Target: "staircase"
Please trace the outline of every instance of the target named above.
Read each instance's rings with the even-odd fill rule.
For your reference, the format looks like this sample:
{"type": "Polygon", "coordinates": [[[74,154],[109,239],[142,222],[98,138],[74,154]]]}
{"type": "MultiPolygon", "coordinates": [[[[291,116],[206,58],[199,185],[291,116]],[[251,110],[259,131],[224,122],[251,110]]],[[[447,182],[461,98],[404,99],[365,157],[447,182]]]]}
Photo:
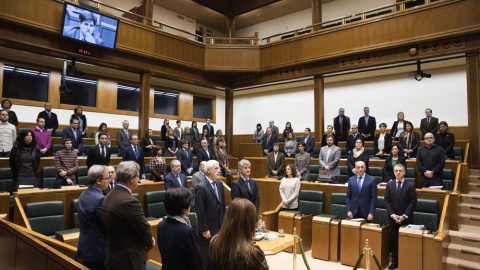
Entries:
{"type": "Polygon", "coordinates": [[[459,225],[459,231],[447,231],[450,240],[447,248],[448,252],[448,256],[446,259],[446,269],[480,270],[480,170],[470,170],[469,175],[469,186],[468,194],[461,194],[459,208],[459,213],[458,217],[459,225]]]}

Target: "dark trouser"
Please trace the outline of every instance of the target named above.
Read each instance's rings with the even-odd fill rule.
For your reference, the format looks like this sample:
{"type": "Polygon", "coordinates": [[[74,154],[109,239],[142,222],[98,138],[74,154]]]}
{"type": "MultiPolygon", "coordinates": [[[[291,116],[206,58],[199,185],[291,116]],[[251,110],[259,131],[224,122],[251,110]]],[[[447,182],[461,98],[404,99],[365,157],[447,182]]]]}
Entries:
{"type": "Polygon", "coordinates": [[[9,157],[10,155],[10,151],[6,152],[0,152],[0,157],[9,157]]]}
{"type": "Polygon", "coordinates": [[[200,232],[198,237],[199,249],[200,253],[203,263],[203,268],[201,269],[205,270],[208,268],[209,260],[209,247],[211,238],[204,238],[200,232]]]}
{"type": "Polygon", "coordinates": [[[393,219],[390,218],[390,246],[392,254],[392,263],[398,265],[398,235],[399,229],[401,225],[396,223],[393,219]]]}
{"type": "Polygon", "coordinates": [[[85,266],[92,270],[106,270],[105,262],[103,261],[96,261],[94,262],[84,261],[84,266],[85,266]]]}
{"type": "Polygon", "coordinates": [[[352,217],[355,218],[362,218],[366,220],[367,220],[367,216],[363,215],[363,214],[360,207],[359,207],[356,214],[352,217]]]}

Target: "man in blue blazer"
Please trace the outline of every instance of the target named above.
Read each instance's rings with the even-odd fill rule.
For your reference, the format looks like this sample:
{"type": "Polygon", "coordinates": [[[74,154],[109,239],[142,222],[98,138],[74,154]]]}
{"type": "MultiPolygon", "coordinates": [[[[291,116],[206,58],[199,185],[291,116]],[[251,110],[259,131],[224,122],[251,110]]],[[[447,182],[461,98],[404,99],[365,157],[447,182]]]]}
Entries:
{"type": "Polygon", "coordinates": [[[110,176],[107,167],[103,165],[93,165],[88,172],[88,180],[89,186],[80,196],[78,200],[78,217],[80,224],[80,233],[77,252],[77,256],[83,259],[85,266],[91,269],[105,269],[105,259],[107,244],[107,239],[104,224],[102,210],[102,205],[105,197],[102,191],[106,189],[110,180],[110,176]]]}
{"type": "Polygon", "coordinates": [[[355,164],[356,174],[349,179],[346,197],[347,214],[349,218],[362,218],[369,221],[373,220],[375,213],[376,208],[377,192],[377,186],[374,177],[371,176],[365,173],[366,167],[365,163],[362,161],[357,161],[355,164]]]}
{"type": "Polygon", "coordinates": [[[247,159],[242,159],[238,164],[239,169],[240,173],[240,177],[232,183],[231,188],[231,197],[233,201],[236,198],[242,198],[247,199],[252,202],[255,206],[257,213],[259,209],[260,200],[259,195],[258,186],[255,180],[254,180],[249,177],[250,173],[251,164],[247,159]]]}
{"type": "Polygon", "coordinates": [[[198,223],[198,232],[200,252],[203,262],[203,269],[207,269],[208,263],[208,251],[211,238],[218,233],[223,223],[226,209],[223,182],[216,180],[220,175],[220,170],[219,163],[215,160],[206,161],[205,170],[205,180],[196,185],[195,190],[195,197],[196,211],[198,223]]]}
{"type": "Polygon", "coordinates": [[[179,161],[180,161],[181,165],[181,173],[187,176],[188,176],[192,175],[194,162],[193,161],[193,155],[189,147],[189,141],[188,141],[184,139],[182,140],[181,141],[181,146],[182,146],[177,152],[176,156],[179,161]]]}
{"type": "Polygon", "coordinates": [[[140,168],[140,173],[141,179],[145,179],[145,168],[144,155],[143,148],[138,146],[138,136],[137,134],[133,134],[130,139],[131,144],[132,145],[125,147],[122,158],[122,161],[134,161],[139,164],[140,168]]]}
{"type": "Polygon", "coordinates": [[[313,150],[315,145],[315,141],[314,137],[310,136],[311,129],[307,127],[304,132],[305,132],[305,136],[302,140],[306,145],[305,152],[309,153],[312,158],[313,156],[313,150]]]}
{"type": "Polygon", "coordinates": [[[80,155],[82,154],[83,142],[83,137],[81,132],[79,128],[79,120],[76,118],[72,118],[70,121],[70,128],[65,128],[62,132],[62,141],[67,138],[70,138],[72,141],[72,150],[73,150],[78,154],[76,155],[80,155]]]}
{"type": "Polygon", "coordinates": [[[181,173],[182,167],[182,166],[179,160],[176,159],[171,162],[171,172],[166,175],[164,179],[165,190],[167,190],[171,188],[180,187],[184,187],[189,188],[185,175],[181,173]]]}

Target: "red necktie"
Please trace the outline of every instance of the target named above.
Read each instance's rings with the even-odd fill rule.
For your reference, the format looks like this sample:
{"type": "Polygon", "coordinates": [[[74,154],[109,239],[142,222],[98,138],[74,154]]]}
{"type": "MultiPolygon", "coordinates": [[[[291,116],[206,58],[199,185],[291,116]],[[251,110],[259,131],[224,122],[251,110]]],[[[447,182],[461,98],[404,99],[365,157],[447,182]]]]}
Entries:
{"type": "Polygon", "coordinates": [[[430,124],[429,118],[427,118],[427,126],[429,126],[429,122],[430,124]]]}

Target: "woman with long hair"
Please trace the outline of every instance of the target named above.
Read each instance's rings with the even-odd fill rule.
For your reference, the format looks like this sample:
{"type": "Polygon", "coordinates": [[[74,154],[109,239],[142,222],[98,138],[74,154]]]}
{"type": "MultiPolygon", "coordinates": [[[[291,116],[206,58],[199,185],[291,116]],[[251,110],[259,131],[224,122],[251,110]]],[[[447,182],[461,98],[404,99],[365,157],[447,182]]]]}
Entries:
{"type": "Polygon", "coordinates": [[[107,147],[111,147],[111,140],[110,135],[108,131],[108,128],[106,123],[102,122],[99,127],[98,130],[98,131],[95,135],[95,144],[98,145],[99,143],[98,141],[100,133],[103,132],[106,134],[107,134],[107,140],[106,145],[107,147]]]}
{"type": "Polygon", "coordinates": [[[295,177],[294,167],[289,163],[285,168],[286,175],[281,181],[279,188],[280,193],[282,201],[282,208],[285,210],[298,210],[298,199],[300,188],[300,179],[297,177],[295,177]]]}
{"type": "Polygon", "coordinates": [[[405,156],[406,159],[412,158],[416,158],[417,151],[420,145],[420,137],[418,133],[413,131],[413,124],[410,122],[406,122],[405,126],[405,130],[402,134],[399,139],[399,142],[400,154],[405,156]]]}
{"type": "Polygon", "coordinates": [[[248,199],[236,198],[230,204],[226,212],[223,224],[218,234],[213,237],[210,244],[209,259],[209,269],[218,270],[264,270],[269,269],[264,253],[260,248],[251,242],[255,233],[256,215],[256,211],[255,207],[248,199]]]}
{"type": "Polygon", "coordinates": [[[299,153],[295,155],[295,161],[294,165],[297,177],[302,181],[309,181],[310,173],[309,167],[310,165],[311,157],[309,153],[305,152],[306,146],[305,142],[300,142],[298,146],[299,152],[299,153]]]}
{"type": "Polygon", "coordinates": [[[197,127],[197,125],[198,125],[196,121],[192,121],[191,128],[191,130],[190,131],[194,138],[195,143],[197,140],[198,142],[199,135],[200,137],[199,131],[197,127]]]}
{"type": "Polygon", "coordinates": [[[31,185],[35,187],[39,187],[38,174],[38,168],[40,161],[40,151],[36,144],[35,136],[31,130],[22,130],[17,138],[17,145],[12,148],[11,151],[9,161],[13,176],[12,188],[15,192],[20,185],[31,185]]]}
{"type": "Polygon", "coordinates": [[[402,155],[399,154],[400,151],[398,145],[397,146],[396,144],[392,146],[391,151],[391,155],[385,160],[384,167],[384,174],[387,182],[390,180],[395,180],[396,178],[393,169],[396,164],[402,164],[405,168],[405,172],[407,168],[407,165],[405,159],[402,155]]]}
{"type": "Polygon", "coordinates": [[[262,125],[259,123],[258,123],[255,130],[253,134],[253,138],[255,143],[261,143],[264,135],[264,130],[263,132],[262,125]]]}
{"type": "Polygon", "coordinates": [[[18,126],[18,119],[15,112],[10,110],[12,106],[12,104],[10,100],[8,99],[4,99],[3,101],[2,99],[1,105],[2,109],[6,111],[8,114],[8,123],[10,123],[14,125],[14,126],[18,126]]]}
{"type": "Polygon", "coordinates": [[[219,138],[216,142],[216,146],[214,150],[214,157],[219,163],[221,171],[221,176],[225,176],[226,174],[231,172],[230,171],[228,161],[228,155],[226,150],[224,146],[224,142],[223,138],[219,138]]]}
{"type": "Polygon", "coordinates": [[[162,124],[161,131],[161,139],[162,141],[166,141],[166,138],[168,130],[168,129],[172,128],[169,125],[169,119],[164,119],[163,126],[162,124]]]}
{"type": "Polygon", "coordinates": [[[157,182],[162,181],[163,181],[166,174],[166,161],[164,155],[163,157],[164,150],[163,148],[156,146],[153,149],[153,156],[150,161],[150,167],[151,171],[150,180],[157,182]]]}
{"type": "Polygon", "coordinates": [[[390,133],[394,141],[398,141],[399,139],[399,138],[404,131],[405,129],[405,125],[407,121],[404,118],[404,113],[402,112],[398,112],[397,115],[397,121],[394,121],[393,125],[392,126],[391,133],[390,133]]]}
{"type": "Polygon", "coordinates": [[[178,138],[175,136],[174,135],[173,129],[169,128],[167,132],[165,142],[165,146],[167,150],[165,154],[165,156],[170,157],[176,156],[176,154],[178,150],[178,138]]]}
{"type": "Polygon", "coordinates": [[[454,160],[455,158],[454,150],[455,140],[454,134],[449,132],[449,130],[447,122],[443,121],[442,120],[439,124],[439,131],[435,136],[435,144],[443,148],[445,152],[446,159],[449,159],[454,160]]]}
{"type": "Polygon", "coordinates": [[[293,133],[288,133],[287,138],[285,141],[284,150],[286,158],[287,157],[291,157],[291,158],[295,157],[296,152],[297,144],[296,138],[294,137],[293,133]]]}
{"type": "Polygon", "coordinates": [[[283,132],[283,136],[282,136],[285,142],[286,140],[287,142],[287,137],[289,133],[294,133],[292,126],[290,122],[286,122],[285,128],[283,132]]]}
{"type": "Polygon", "coordinates": [[[141,143],[140,144],[144,151],[144,156],[147,157],[151,157],[153,154],[153,149],[156,145],[156,141],[153,137],[153,131],[152,129],[148,129],[145,133],[145,136],[141,139],[141,143]]]}
{"type": "Polygon", "coordinates": [[[76,106],[73,111],[75,112],[71,115],[70,120],[74,118],[78,119],[79,123],[79,127],[78,127],[82,133],[82,137],[88,137],[87,131],[88,129],[86,116],[83,113],[83,108],[80,106],[76,106]]]}
{"type": "Polygon", "coordinates": [[[208,131],[207,129],[203,129],[203,131],[199,138],[198,137],[198,142],[202,143],[201,142],[201,141],[206,140],[209,146],[210,146],[211,143],[208,137],[208,131]]]}
{"type": "Polygon", "coordinates": [[[368,152],[364,149],[363,139],[358,137],[355,141],[355,148],[351,151],[349,153],[347,160],[347,164],[348,170],[347,174],[349,178],[357,173],[355,167],[355,163],[358,161],[362,161],[365,163],[366,167],[366,172],[368,175],[369,171],[369,156],[368,152]]]}

